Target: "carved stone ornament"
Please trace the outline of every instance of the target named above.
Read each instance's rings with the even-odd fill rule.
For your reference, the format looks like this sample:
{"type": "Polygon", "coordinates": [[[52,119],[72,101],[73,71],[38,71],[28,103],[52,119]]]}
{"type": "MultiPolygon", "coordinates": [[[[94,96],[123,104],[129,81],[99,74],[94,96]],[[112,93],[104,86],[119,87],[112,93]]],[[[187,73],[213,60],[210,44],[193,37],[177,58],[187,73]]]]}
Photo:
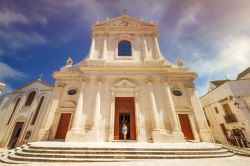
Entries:
{"type": "Polygon", "coordinates": [[[68,67],[72,67],[73,63],[73,60],[69,57],[67,61],[66,62],[66,66],[68,67]]]}
{"type": "Polygon", "coordinates": [[[180,67],[183,67],[184,65],[181,59],[177,58],[176,60],[176,64],[180,67]]]}

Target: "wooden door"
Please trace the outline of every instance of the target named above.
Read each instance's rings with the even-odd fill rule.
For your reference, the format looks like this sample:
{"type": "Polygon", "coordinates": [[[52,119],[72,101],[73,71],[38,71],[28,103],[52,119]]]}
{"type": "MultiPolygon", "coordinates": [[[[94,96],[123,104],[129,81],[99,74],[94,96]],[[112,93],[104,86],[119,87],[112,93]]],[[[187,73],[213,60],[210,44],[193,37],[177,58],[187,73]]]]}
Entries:
{"type": "Polygon", "coordinates": [[[192,130],[189,119],[188,114],[178,114],[179,119],[182,131],[185,137],[185,139],[190,140],[194,140],[194,138],[192,130]]]}
{"type": "Polygon", "coordinates": [[[71,115],[71,113],[62,113],[60,118],[58,126],[56,135],[55,139],[65,139],[69,126],[71,115]]]}
{"type": "Polygon", "coordinates": [[[11,149],[16,147],[16,144],[18,140],[21,133],[22,129],[24,123],[22,122],[17,122],[14,128],[10,139],[7,147],[10,148],[11,148],[11,149]]]}
{"type": "Polygon", "coordinates": [[[135,112],[134,98],[132,97],[116,97],[115,102],[115,118],[114,135],[114,139],[116,140],[123,139],[121,136],[123,122],[124,124],[125,122],[128,127],[128,135],[126,136],[130,136],[126,139],[134,140],[136,139],[135,112]]]}

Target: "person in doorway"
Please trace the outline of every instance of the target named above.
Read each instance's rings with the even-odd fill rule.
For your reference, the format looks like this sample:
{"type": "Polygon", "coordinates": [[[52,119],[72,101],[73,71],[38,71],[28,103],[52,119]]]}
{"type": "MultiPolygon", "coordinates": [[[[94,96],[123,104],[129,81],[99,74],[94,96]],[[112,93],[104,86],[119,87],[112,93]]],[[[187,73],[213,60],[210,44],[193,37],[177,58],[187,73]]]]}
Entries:
{"type": "Polygon", "coordinates": [[[127,139],[127,135],[128,129],[126,124],[124,123],[122,129],[122,131],[124,138],[125,141],[127,139]]]}

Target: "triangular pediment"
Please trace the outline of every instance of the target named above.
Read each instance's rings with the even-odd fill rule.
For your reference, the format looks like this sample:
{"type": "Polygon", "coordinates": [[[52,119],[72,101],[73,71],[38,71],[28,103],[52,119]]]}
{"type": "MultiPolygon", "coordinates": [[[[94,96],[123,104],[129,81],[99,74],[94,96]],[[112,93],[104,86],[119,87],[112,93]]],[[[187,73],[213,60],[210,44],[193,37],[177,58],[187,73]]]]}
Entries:
{"type": "Polygon", "coordinates": [[[112,85],[112,88],[127,88],[132,89],[136,89],[139,87],[137,85],[131,82],[126,79],[124,79],[112,85]]]}
{"type": "Polygon", "coordinates": [[[141,19],[139,19],[127,16],[128,15],[125,15],[111,19],[108,19],[99,23],[94,24],[94,26],[106,26],[104,27],[109,26],[115,27],[130,26],[135,27],[144,26],[148,26],[152,27],[156,26],[155,24],[151,23],[149,23],[141,19]]]}
{"type": "Polygon", "coordinates": [[[43,89],[49,89],[53,88],[53,86],[46,83],[42,81],[38,80],[34,80],[34,81],[28,83],[24,85],[23,86],[16,89],[18,91],[24,91],[28,89],[35,88],[39,87],[43,89]]]}

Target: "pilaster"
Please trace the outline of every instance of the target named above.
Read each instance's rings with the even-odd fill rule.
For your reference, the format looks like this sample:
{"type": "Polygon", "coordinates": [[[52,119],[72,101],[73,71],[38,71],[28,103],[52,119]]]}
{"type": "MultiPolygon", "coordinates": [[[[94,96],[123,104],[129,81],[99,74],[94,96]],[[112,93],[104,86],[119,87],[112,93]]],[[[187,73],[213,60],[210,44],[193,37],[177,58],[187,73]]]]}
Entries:
{"type": "Polygon", "coordinates": [[[80,129],[81,123],[85,124],[85,122],[81,120],[84,118],[82,118],[84,105],[84,99],[85,91],[88,80],[81,80],[81,85],[79,93],[79,95],[77,103],[75,110],[73,114],[72,123],[71,129],[67,132],[66,141],[79,141],[79,138],[82,136],[80,135],[85,133],[85,127],[80,129]]]}
{"type": "Polygon", "coordinates": [[[92,60],[94,59],[95,47],[95,41],[96,35],[94,35],[93,34],[92,39],[89,55],[89,59],[92,60]]]}
{"type": "Polygon", "coordinates": [[[154,58],[158,60],[159,58],[160,60],[161,54],[158,42],[157,36],[155,36],[154,39],[154,43],[155,49],[154,54],[155,52],[155,57],[154,58]]]}
{"type": "Polygon", "coordinates": [[[107,56],[107,36],[108,35],[104,34],[103,44],[102,55],[102,59],[105,60],[106,60],[107,56]]]}

